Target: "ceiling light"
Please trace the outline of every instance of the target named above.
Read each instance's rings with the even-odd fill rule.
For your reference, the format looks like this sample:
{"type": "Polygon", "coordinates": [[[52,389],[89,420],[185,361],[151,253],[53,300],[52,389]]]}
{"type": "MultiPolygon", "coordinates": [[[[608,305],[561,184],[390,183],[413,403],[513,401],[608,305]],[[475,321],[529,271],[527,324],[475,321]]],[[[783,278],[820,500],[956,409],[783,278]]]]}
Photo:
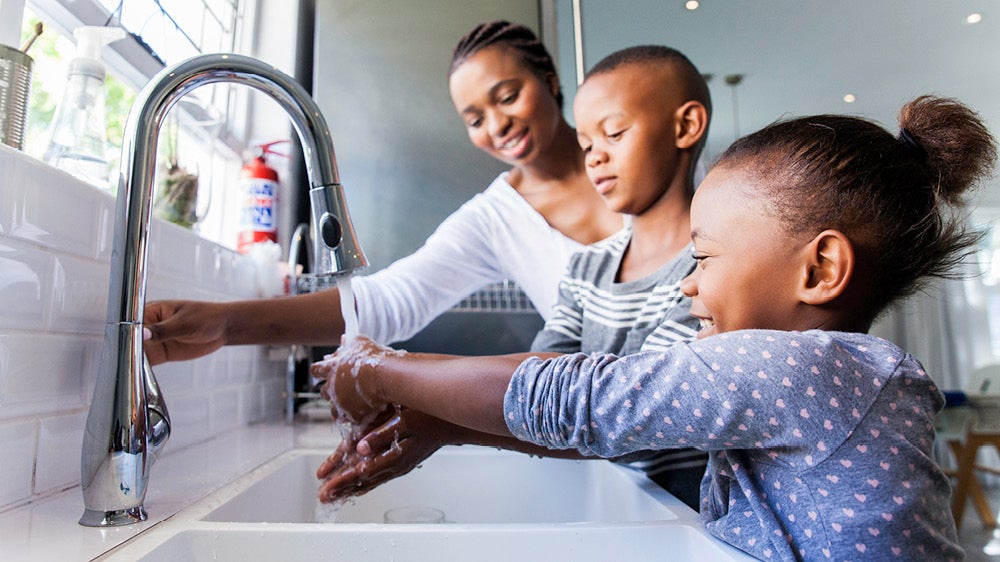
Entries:
{"type": "Polygon", "coordinates": [[[843,96],[843,101],[846,103],[852,103],[856,101],[856,99],[855,95],[848,93],[843,96]]]}
{"type": "Polygon", "coordinates": [[[965,19],[966,23],[971,25],[979,23],[982,21],[982,14],[978,13],[971,13],[965,19]]]}
{"type": "Polygon", "coordinates": [[[699,4],[698,0],[687,0],[685,3],[685,8],[692,11],[698,9],[699,5],[699,4]]]}

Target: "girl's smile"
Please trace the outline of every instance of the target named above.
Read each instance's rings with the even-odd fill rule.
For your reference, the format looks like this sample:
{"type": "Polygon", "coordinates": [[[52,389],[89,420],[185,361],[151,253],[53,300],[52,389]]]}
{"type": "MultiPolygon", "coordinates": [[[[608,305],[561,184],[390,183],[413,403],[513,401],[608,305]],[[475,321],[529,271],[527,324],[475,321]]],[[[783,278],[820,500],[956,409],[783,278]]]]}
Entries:
{"type": "Polygon", "coordinates": [[[720,333],[743,329],[765,329],[798,330],[814,328],[803,315],[799,290],[803,277],[803,245],[786,231],[780,219],[764,210],[766,203],[755,188],[751,177],[737,170],[717,166],[708,175],[695,193],[691,210],[691,230],[697,267],[682,283],[681,290],[692,299],[691,314],[701,321],[700,338],[720,333]]]}

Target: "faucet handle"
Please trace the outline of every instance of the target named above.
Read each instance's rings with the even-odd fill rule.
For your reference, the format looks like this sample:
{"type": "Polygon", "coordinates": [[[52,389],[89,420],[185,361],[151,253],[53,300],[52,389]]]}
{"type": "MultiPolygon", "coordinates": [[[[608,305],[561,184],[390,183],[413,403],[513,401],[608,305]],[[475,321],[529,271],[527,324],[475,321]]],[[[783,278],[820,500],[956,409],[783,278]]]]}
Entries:
{"type": "Polygon", "coordinates": [[[312,264],[316,275],[336,275],[345,274],[369,265],[359,244],[346,204],[342,185],[338,184],[314,186],[310,191],[310,198],[312,214],[311,229],[313,248],[312,264]]]}
{"type": "Polygon", "coordinates": [[[160,390],[148,359],[143,353],[143,376],[146,388],[148,423],[148,436],[147,441],[150,466],[155,461],[169,437],[171,432],[171,424],[169,415],[163,395],[160,390]]]}

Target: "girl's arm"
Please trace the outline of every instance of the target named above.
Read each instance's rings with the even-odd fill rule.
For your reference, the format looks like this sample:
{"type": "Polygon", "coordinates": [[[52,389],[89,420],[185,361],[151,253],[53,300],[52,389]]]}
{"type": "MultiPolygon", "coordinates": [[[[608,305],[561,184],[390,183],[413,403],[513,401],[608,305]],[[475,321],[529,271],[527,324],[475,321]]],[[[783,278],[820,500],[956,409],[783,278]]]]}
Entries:
{"type": "Polygon", "coordinates": [[[515,437],[553,448],[574,448],[587,455],[617,457],[637,450],[682,448],[767,450],[814,446],[806,464],[819,463],[847,438],[886,386],[887,366],[899,365],[905,355],[897,348],[866,335],[838,335],[816,331],[802,333],[750,330],[728,333],[672,347],[662,352],[643,352],[628,356],[573,354],[546,360],[527,359],[514,373],[505,401],[505,421],[515,437]]]}
{"type": "Polygon", "coordinates": [[[368,338],[359,337],[344,343],[338,352],[313,365],[312,375],[327,379],[323,392],[330,397],[337,418],[360,424],[383,411],[388,404],[396,404],[418,410],[451,423],[494,435],[511,436],[503,417],[504,396],[513,373],[527,357],[555,357],[550,353],[528,353],[483,357],[469,357],[400,352],[379,346],[368,338]]]}

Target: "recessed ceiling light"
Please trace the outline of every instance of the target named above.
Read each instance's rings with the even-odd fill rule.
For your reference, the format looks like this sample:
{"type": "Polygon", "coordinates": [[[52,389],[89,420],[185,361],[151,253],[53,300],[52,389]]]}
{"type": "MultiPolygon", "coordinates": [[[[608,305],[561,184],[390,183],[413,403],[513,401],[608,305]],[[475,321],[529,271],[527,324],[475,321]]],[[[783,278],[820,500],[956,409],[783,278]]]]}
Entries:
{"type": "Polygon", "coordinates": [[[698,9],[699,5],[700,5],[698,1],[699,0],[687,0],[685,3],[685,8],[692,11],[698,9]]]}
{"type": "Polygon", "coordinates": [[[966,23],[970,25],[980,23],[982,20],[982,14],[978,13],[971,13],[965,19],[966,23]]]}
{"type": "Polygon", "coordinates": [[[852,103],[856,101],[856,99],[855,95],[848,93],[843,96],[843,101],[847,103],[852,103]]]}

